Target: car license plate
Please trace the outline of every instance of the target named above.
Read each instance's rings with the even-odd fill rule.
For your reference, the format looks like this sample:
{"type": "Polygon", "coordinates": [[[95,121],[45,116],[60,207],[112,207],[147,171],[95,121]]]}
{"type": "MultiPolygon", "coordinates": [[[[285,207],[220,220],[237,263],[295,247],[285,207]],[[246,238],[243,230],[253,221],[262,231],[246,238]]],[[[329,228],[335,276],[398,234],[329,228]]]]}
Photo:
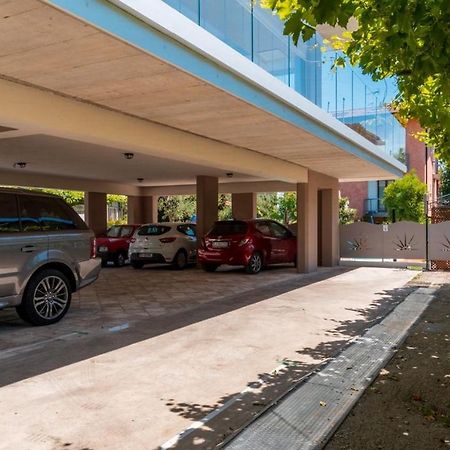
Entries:
{"type": "Polygon", "coordinates": [[[224,248],[228,248],[229,244],[229,242],[227,241],[213,241],[212,243],[212,247],[215,248],[221,249],[224,248]]]}
{"type": "Polygon", "coordinates": [[[140,252],[139,257],[144,258],[152,258],[153,256],[153,254],[151,253],[141,253],[140,252]]]}
{"type": "Polygon", "coordinates": [[[108,247],[104,246],[100,246],[98,250],[100,252],[108,252],[108,247]]]}

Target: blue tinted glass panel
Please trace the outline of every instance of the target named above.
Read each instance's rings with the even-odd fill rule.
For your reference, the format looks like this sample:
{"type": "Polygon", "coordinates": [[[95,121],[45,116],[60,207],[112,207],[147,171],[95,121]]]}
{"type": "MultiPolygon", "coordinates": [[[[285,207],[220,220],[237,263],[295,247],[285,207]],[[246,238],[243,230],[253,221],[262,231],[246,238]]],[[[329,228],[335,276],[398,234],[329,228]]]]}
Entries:
{"type": "Polygon", "coordinates": [[[289,85],[289,40],[282,32],[283,27],[279,19],[268,11],[256,7],[254,12],[253,41],[254,46],[253,55],[254,62],[284,83],[289,85]]]}
{"type": "Polygon", "coordinates": [[[193,21],[197,23],[199,15],[199,0],[164,0],[167,4],[174,8],[193,21]]]}
{"type": "Polygon", "coordinates": [[[250,4],[246,2],[240,2],[237,0],[201,0],[200,25],[243,55],[250,59],[252,52],[251,45],[252,38],[251,34],[252,20],[250,4]]]}

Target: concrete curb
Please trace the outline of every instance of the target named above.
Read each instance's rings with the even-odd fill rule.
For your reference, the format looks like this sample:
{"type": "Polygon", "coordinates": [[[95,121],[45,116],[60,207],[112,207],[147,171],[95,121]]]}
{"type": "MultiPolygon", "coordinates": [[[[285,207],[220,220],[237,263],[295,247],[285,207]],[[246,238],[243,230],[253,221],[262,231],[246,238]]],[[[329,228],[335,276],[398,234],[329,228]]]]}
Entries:
{"type": "Polygon", "coordinates": [[[419,288],[411,294],[386,317],[360,337],[335,358],[321,371],[312,376],[278,403],[267,410],[223,447],[229,450],[304,450],[312,450],[321,449],[336,430],[368,387],[377,376],[380,370],[392,357],[396,349],[407,337],[412,326],[417,322],[432,300],[437,288],[419,288]]]}

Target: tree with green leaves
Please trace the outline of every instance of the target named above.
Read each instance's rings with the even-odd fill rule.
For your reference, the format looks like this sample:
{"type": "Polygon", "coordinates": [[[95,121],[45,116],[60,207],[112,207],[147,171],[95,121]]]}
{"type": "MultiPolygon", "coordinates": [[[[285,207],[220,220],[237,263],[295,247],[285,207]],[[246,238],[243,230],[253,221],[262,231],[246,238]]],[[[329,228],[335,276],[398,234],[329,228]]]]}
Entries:
{"type": "Polygon", "coordinates": [[[388,211],[391,221],[395,218],[396,221],[406,220],[423,223],[425,220],[425,205],[424,200],[427,189],[426,185],[419,179],[414,171],[408,173],[401,178],[391,183],[385,188],[383,201],[388,211]]]}
{"type": "Polygon", "coordinates": [[[349,206],[349,199],[346,197],[340,197],[339,200],[339,220],[340,224],[349,224],[355,222],[357,219],[357,210],[349,206]]]}
{"type": "Polygon", "coordinates": [[[440,196],[445,198],[446,199],[450,200],[450,168],[448,163],[444,163],[440,165],[439,173],[440,175],[440,184],[439,182],[440,190],[440,196]]]}
{"type": "MultiPolygon", "coordinates": [[[[291,35],[296,44],[300,38],[305,42],[312,37],[321,23],[346,28],[352,21],[355,26],[353,31],[347,30],[332,39],[331,45],[345,54],[352,65],[359,65],[365,74],[370,74],[374,80],[396,77],[399,93],[394,103],[400,120],[418,119],[425,131],[420,138],[435,148],[437,156],[450,162],[450,51],[450,4],[447,0],[261,0],[262,5],[276,11],[285,24],[284,34],[291,35]]],[[[336,64],[343,64],[345,60],[339,59],[336,64]]]]}
{"type": "Polygon", "coordinates": [[[296,222],[297,218],[297,207],[296,192],[286,192],[284,193],[264,193],[258,195],[257,208],[257,213],[258,217],[269,218],[285,224],[296,222]]]}

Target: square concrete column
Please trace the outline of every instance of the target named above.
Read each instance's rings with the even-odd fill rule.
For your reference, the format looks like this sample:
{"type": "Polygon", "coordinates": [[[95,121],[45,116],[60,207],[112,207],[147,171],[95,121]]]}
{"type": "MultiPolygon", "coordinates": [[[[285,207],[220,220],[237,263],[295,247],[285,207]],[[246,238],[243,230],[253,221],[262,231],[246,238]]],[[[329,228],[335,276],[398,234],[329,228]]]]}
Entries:
{"type": "Polygon", "coordinates": [[[257,193],[232,193],[232,217],[235,219],[251,219],[256,218],[257,214],[257,193]]]}
{"type": "Polygon", "coordinates": [[[324,189],[320,191],[321,200],[319,204],[321,209],[320,218],[320,226],[319,230],[320,236],[320,246],[319,251],[321,252],[320,265],[329,267],[334,266],[339,264],[339,190],[336,188],[332,189],[324,189]]]}
{"type": "Polygon", "coordinates": [[[128,196],[128,223],[131,224],[154,223],[158,222],[158,196],[128,196]]]}
{"type": "Polygon", "coordinates": [[[197,182],[196,186],[197,192],[197,230],[198,242],[206,234],[218,217],[218,177],[202,176],[197,176],[197,182]]]}
{"type": "Polygon", "coordinates": [[[95,235],[99,235],[104,233],[107,228],[107,199],[105,193],[91,192],[85,192],[85,216],[86,222],[90,228],[94,231],[95,235]]]}
{"type": "Polygon", "coordinates": [[[297,183],[297,271],[300,273],[307,273],[316,271],[318,263],[317,251],[318,247],[318,209],[317,204],[318,198],[316,186],[312,183],[297,183]]]}

